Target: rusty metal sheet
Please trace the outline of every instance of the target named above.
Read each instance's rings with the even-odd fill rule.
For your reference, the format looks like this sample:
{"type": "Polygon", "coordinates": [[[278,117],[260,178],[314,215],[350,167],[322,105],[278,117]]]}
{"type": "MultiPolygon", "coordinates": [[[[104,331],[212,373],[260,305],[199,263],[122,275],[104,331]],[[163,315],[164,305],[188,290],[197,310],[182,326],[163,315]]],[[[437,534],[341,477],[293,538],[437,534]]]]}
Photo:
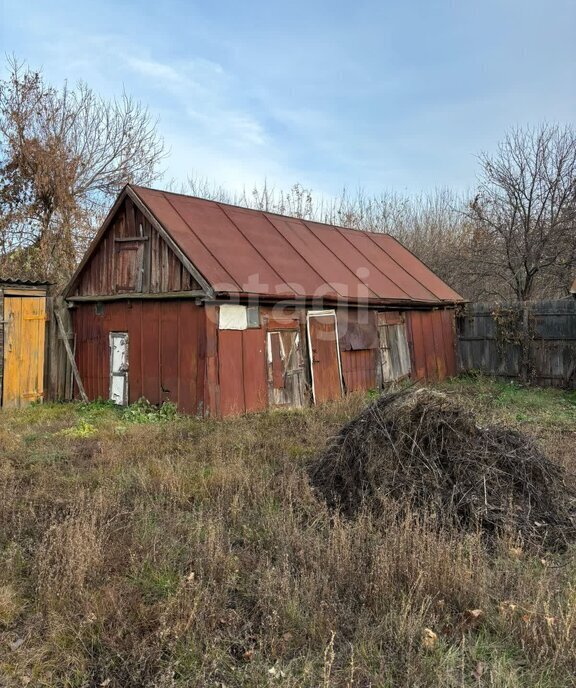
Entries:
{"type": "Polygon", "coordinates": [[[389,235],[363,232],[222,204],[212,201],[137,187],[131,187],[172,237],[181,250],[218,293],[242,293],[281,297],[327,298],[351,302],[366,301],[372,302],[411,301],[422,303],[459,302],[462,298],[389,235]]]}
{"type": "Polygon", "coordinates": [[[368,235],[404,270],[422,285],[423,288],[432,293],[438,301],[455,302],[462,302],[464,299],[456,292],[452,289],[411,252],[392,236],[386,234],[374,233],[368,235]]]}
{"type": "MultiPolygon", "coordinates": [[[[247,240],[258,250],[263,260],[274,266],[276,273],[282,278],[280,283],[271,285],[270,293],[294,295],[313,294],[323,287],[324,280],[310,265],[285,236],[277,230],[269,216],[246,209],[221,204],[220,206],[247,240]]],[[[248,284],[247,291],[253,293],[252,287],[248,284]]]]}
{"type": "MultiPolygon", "coordinates": [[[[265,214],[275,228],[294,248],[308,266],[308,270],[319,275],[321,279],[319,286],[312,294],[305,294],[302,288],[298,295],[305,296],[340,298],[346,299],[350,293],[356,292],[358,288],[358,280],[349,268],[333,253],[328,249],[310,232],[302,221],[273,214],[265,214]]],[[[376,296],[372,291],[367,290],[367,294],[364,298],[372,298],[376,296]]]]}
{"type": "Polygon", "coordinates": [[[341,351],[372,349],[377,349],[379,345],[378,338],[378,332],[376,324],[375,312],[367,309],[350,310],[341,308],[337,310],[339,342],[341,351]]]}
{"type": "Polygon", "coordinates": [[[245,404],[245,411],[250,412],[261,411],[266,409],[268,405],[268,393],[266,369],[266,354],[265,333],[263,329],[254,328],[242,331],[242,347],[243,381],[245,404]]]}
{"type": "Polygon", "coordinates": [[[308,330],[312,373],[313,395],[316,403],[337,399],[342,395],[342,388],[340,363],[337,334],[337,323],[335,313],[327,311],[314,313],[308,312],[308,330]]]}
{"type": "Polygon", "coordinates": [[[234,330],[218,330],[218,351],[220,394],[220,408],[222,416],[237,415],[245,412],[243,363],[242,350],[242,331],[234,330]]]}
{"type": "Polygon", "coordinates": [[[268,330],[299,330],[300,326],[299,318],[295,317],[293,318],[266,318],[266,325],[268,330]]]}
{"type": "Polygon", "coordinates": [[[426,359],[424,339],[422,325],[421,312],[417,311],[412,311],[407,314],[408,337],[411,345],[412,359],[412,372],[411,377],[417,380],[426,379],[426,359]]]}
{"type": "Polygon", "coordinates": [[[399,311],[384,311],[378,313],[378,325],[396,325],[400,324],[404,322],[404,318],[403,314],[399,311]]]}
{"type": "Polygon", "coordinates": [[[124,302],[105,303],[103,315],[97,315],[93,304],[79,304],[74,313],[74,329],[76,337],[76,359],[80,375],[90,399],[108,398],[110,366],[109,361],[109,332],[128,332],[130,342],[128,388],[130,403],[143,396],[156,405],[166,400],[174,401],[181,411],[196,413],[204,385],[205,361],[204,330],[203,321],[206,313],[191,301],[145,301],[128,305],[124,302]]]}
{"type": "MultiPolygon", "coordinates": [[[[398,267],[376,246],[371,244],[369,235],[365,232],[335,228],[315,222],[306,221],[305,225],[323,244],[341,258],[354,273],[357,285],[349,297],[370,298],[371,292],[378,296],[386,294],[388,299],[410,300],[412,296],[409,290],[402,288],[401,280],[397,278],[398,267]]],[[[425,298],[431,297],[429,292],[425,298]]]]}
{"type": "Polygon", "coordinates": [[[376,388],[376,379],[377,351],[371,350],[342,351],[341,355],[344,384],[347,392],[360,391],[367,391],[376,388]]]}
{"type": "Polygon", "coordinates": [[[429,311],[409,311],[407,315],[408,337],[411,342],[412,356],[412,377],[417,379],[438,380],[456,374],[455,336],[452,322],[453,311],[439,310],[429,311]]]}
{"type": "Polygon", "coordinates": [[[452,310],[445,309],[440,311],[441,315],[443,331],[443,336],[445,349],[446,365],[446,375],[450,377],[457,375],[456,347],[456,343],[454,321],[454,311],[452,310]]]}

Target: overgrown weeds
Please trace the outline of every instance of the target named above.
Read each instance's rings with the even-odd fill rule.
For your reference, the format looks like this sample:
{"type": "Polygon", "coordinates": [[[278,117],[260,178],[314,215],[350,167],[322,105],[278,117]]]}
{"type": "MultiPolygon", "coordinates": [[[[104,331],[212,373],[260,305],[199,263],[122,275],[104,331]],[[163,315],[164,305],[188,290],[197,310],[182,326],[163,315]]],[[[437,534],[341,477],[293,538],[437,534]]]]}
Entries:
{"type": "Polygon", "coordinates": [[[384,502],[380,514],[361,508],[352,519],[333,514],[310,488],[305,468],[343,424],[358,414],[367,402],[354,395],[337,404],[298,412],[270,413],[219,422],[176,417],[161,422],[129,423],[116,408],[48,407],[0,414],[0,683],[11,686],[151,686],[306,687],[431,686],[569,687],[576,669],[576,568],[573,549],[561,555],[534,555],[503,535],[489,551],[479,533],[442,527],[394,501],[384,502]],[[61,430],[77,427],[82,418],[97,429],[92,436],[67,436],[61,430]]]}

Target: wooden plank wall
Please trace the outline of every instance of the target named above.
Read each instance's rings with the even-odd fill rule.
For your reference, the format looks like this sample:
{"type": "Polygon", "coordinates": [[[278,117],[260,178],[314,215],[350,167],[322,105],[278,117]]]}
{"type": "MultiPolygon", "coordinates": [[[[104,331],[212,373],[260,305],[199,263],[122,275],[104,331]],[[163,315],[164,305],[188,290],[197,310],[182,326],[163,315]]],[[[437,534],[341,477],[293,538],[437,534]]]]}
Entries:
{"type": "Polygon", "coordinates": [[[110,302],[102,304],[102,314],[97,314],[95,304],[82,303],[73,310],[74,329],[76,336],[76,362],[89,399],[109,398],[109,332],[127,332],[129,353],[129,402],[133,403],[144,396],[153,404],[160,404],[166,401],[174,402],[181,411],[194,414],[203,413],[205,366],[205,312],[191,300],[150,300],[152,301],[110,302]]]}
{"type": "Polygon", "coordinates": [[[68,307],[61,297],[47,297],[47,309],[45,365],[45,376],[44,380],[45,400],[50,401],[70,401],[73,396],[73,383],[72,368],[65,349],[63,336],[59,329],[55,314],[56,309],[60,313],[68,341],[73,352],[75,347],[75,337],[68,307]]]}
{"type": "MultiPolygon", "coordinates": [[[[120,207],[94,253],[79,276],[75,290],[71,296],[114,295],[118,293],[139,292],[152,294],[194,290],[201,288],[183,265],[176,255],[128,197],[120,207]],[[142,242],[143,251],[133,251],[133,258],[140,261],[138,269],[142,268],[141,278],[135,275],[132,290],[122,283],[126,278],[126,266],[121,264],[119,255],[125,251],[128,238],[135,238],[135,244],[142,242]]],[[[127,272],[132,275],[132,269],[127,272]]]]}
{"type": "Polygon", "coordinates": [[[474,370],[505,379],[523,379],[542,386],[576,388],[576,299],[567,299],[505,304],[485,303],[469,304],[457,320],[458,330],[458,352],[460,369],[464,371],[474,370]]]}

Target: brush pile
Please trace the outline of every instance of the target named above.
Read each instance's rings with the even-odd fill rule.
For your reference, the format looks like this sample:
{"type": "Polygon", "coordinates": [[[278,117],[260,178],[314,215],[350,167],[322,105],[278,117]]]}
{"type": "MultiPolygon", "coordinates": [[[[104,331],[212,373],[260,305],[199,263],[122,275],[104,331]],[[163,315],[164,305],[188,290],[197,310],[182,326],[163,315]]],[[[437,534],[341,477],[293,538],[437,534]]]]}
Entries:
{"type": "Polygon", "coordinates": [[[489,537],[505,533],[521,539],[525,544],[560,550],[576,537],[576,493],[568,484],[564,470],[545,457],[530,437],[505,426],[480,427],[470,413],[445,395],[425,389],[405,390],[384,395],[344,427],[310,470],[311,483],[331,506],[352,517],[362,506],[381,514],[390,500],[420,513],[433,514],[439,525],[471,530],[479,529],[489,537]]]}

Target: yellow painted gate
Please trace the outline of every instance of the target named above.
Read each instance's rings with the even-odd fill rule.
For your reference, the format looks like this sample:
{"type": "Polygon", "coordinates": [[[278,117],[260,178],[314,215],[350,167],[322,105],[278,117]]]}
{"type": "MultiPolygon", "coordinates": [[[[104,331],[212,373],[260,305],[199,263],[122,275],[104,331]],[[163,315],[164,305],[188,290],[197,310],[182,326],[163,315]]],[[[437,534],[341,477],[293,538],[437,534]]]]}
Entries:
{"type": "Polygon", "coordinates": [[[2,405],[7,408],[21,407],[43,398],[45,332],[46,324],[46,295],[36,295],[4,294],[4,350],[2,396],[2,405]]]}

